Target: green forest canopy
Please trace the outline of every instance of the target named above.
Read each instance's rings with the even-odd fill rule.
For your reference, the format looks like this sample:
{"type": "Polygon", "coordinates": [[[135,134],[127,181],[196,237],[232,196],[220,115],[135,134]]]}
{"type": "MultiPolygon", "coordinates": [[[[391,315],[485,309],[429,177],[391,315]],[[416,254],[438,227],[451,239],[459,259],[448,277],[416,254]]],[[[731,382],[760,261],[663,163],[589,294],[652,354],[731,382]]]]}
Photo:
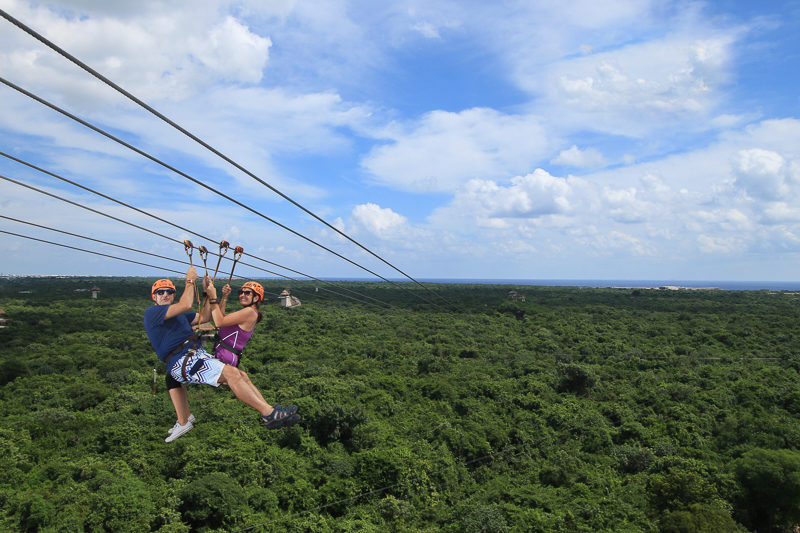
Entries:
{"type": "Polygon", "coordinates": [[[283,310],[275,297],[287,282],[263,281],[271,300],[261,308],[265,315],[240,363],[270,403],[299,405],[304,421],[291,428],[270,432],[259,426],[255,412],[238,402],[227,388],[190,387],[189,400],[198,422],[193,430],[169,445],[163,439],[176,418],[164,388],[163,368],[149,345],[141,323],[152,278],[17,278],[0,280],[0,305],[10,326],[0,330],[0,529],[31,531],[188,531],[192,530],[307,531],[787,531],[800,522],[800,391],[798,387],[800,295],[785,292],[690,290],[680,291],[484,285],[428,285],[444,298],[438,300],[409,284],[347,283],[343,286],[392,305],[371,305],[336,296],[308,282],[292,282],[292,291],[304,304],[283,310]],[[526,297],[524,302],[507,300],[511,287],[526,297]],[[159,372],[157,394],[152,391],[153,368],[159,372]],[[86,288],[100,287],[96,301],[86,288]]]}

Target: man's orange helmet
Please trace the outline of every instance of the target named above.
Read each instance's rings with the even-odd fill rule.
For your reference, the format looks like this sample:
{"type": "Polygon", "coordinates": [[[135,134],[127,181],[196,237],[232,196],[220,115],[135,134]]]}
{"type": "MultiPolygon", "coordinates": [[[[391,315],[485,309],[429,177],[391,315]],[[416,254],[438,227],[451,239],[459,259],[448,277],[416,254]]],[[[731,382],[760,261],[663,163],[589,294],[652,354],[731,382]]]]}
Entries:
{"type": "Polygon", "coordinates": [[[242,289],[249,289],[253,291],[260,296],[260,302],[263,302],[264,298],[264,290],[261,284],[253,281],[247,281],[242,287],[242,289]]]}
{"type": "Polygon", "coordinates": [[[169,288],[175,290],[174,284],[168,279],[158,279],[153,285],[151,291],[151,295],[155,293],[156,290],[164,288],[169,288]]]}

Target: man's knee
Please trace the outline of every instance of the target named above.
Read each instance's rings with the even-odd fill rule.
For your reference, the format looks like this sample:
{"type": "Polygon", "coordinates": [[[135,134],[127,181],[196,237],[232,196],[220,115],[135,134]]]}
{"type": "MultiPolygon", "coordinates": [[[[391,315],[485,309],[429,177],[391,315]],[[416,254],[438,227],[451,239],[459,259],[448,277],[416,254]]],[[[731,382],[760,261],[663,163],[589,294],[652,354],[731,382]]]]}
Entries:
{"type": "Polygon", "coordinates": [[[183,385],[182,384],[176,380],[168,373],[167,373],[165,378],[166,384],[168,391],[174,389],[179,388],[183,385]]]}

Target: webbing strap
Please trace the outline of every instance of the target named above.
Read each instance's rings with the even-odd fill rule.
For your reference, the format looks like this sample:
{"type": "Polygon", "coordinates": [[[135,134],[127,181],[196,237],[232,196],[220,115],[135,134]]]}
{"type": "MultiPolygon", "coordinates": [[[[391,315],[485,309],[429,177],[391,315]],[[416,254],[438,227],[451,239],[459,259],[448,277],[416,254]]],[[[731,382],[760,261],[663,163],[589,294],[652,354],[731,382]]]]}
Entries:
{"type": "Polygon", "coordinates": [[[177,354],[181,352],[185,346],[189,343],[193,343],[193,348],[195,348],[200,338],[200,336],[196,334],[193,334],[185,340],[185,341],[169,352],[165,358],[165,362],[168,362],[170,358],[177,354]]]}
{"type": "Polygon", "coordinates": [[[216,351],[218,345],[233,353],[238,356],[241,356],[243,350],[235,348],[235,347],[230,345],[220,338],[218,334],[214,338],[214,355],[216,355],[216,351]]]}
{"type": "Polygon", "coordinates": [[[189,353],[196,353],[196,350],[194,348],[189,350],[183,360],[181,367],[181,374],[185,382],[189,382],[189,377],[197,373],[203,365],[204,361],[202,358],[198,359],[189,370],[187,375],[186,369],[189,359],[189,353]]]}

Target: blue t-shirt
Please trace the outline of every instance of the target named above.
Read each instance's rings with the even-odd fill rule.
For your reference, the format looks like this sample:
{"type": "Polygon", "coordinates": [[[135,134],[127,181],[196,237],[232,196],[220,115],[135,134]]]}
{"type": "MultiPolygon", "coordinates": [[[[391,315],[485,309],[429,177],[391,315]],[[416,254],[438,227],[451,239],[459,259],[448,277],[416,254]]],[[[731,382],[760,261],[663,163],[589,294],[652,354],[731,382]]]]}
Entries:
{"type": "Polygon", "coordinates": [[[148,308],[144,315],[144,326],[151,344],[160,360],[166,362],[171,367],[171,361],[181,356],[191,347],[191,343],[186,345],[184,349],[172,357],[170,361],[165,360],[169,353],[184,342],[194,333],[191,324],[197,313],[189,312],[177,315],[169,319],[164,319],[168,309],[169,305],[156,305],[148,308]]]}

